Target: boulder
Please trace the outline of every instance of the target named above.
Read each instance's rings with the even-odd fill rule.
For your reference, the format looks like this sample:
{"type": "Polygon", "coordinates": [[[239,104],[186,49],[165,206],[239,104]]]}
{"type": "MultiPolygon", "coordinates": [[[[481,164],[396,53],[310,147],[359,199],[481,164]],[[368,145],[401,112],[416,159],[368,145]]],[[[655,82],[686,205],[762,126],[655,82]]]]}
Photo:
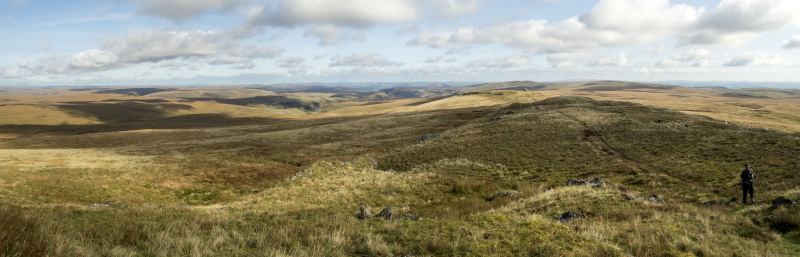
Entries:
{"type": "Polygon", "coordinates": [[[663,199],[660,198],[656,195],[652,195],[645,200],[658,204],[663,204],[665,203],[663,199]]]}
{"type": "Polygon", "coordinates": [[[360,206],[359,209],[359,213],[354,216],[359,219],[367,219],[371,217],[371,210],[370,206],[360,206]]]}
{"type": "Polygon", "coordinates": [[[583,214],[579,212],[573,211],[568,211],[558,216],[558,218],[559,222],[564,223],[572,221],[581,218],[585,218],[587,217],[583,214]]]}
{"type": "Polygon", "coordinates": [[[382,210],[376,217],[380,217],[386,220],[392,220],[393,216],[393,210],[391,206],[388,206],[382,210]]]}
{"type": "Polygon", "coordinates": [[[782,196],[781,196],[774,198],[772,201],[772,209],[776,209],[780,208],[781,205],[796,205],[796,202],[792,200],[786,198],[782,196]]]}

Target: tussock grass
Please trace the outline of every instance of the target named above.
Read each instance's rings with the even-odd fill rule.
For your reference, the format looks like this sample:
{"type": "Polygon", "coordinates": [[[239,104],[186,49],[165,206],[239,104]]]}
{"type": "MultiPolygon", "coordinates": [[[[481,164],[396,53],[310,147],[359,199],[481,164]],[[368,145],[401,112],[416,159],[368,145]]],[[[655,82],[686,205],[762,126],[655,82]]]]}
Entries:
{"type": "MultiPolygon", "coordinates": [[[[0,255],[103,256],[374,256],[518,256],[790,256],[797,255],[797,206],[770,210],[768,201],[776,195],[798,200],[796,155],[800,142],[796,134],[750,128],[683,112],[632,103],[568,96],[544,99],[566,91],[497,91],[421,100],[413,99],[366,105],[339,102],[332,112],[274,117],[270,110],[248,106],[227,110],[231,116],[202,120],[222,125],[155,127],[148,123],[87,125],[74,134],[74,126],[47,126],[0,138],[0,227],[0,255]],[[757,205],[701,206],[699,202],[740,197],[741,191],[735,187],[742,162],[752,163],[758,175],[757,205]],[[569,178],[599,177],[634,196],[659,195],[667,204],[625,200],[619,191],[610,187],[561,187],[569,178]],[[374,215],[387,206],[394,206],[394,221],[355,218],[359,205],[370,205],[374,215]],[[568,210],[583,212],[589,217],[560,225],[555,217],[568,210]],[[96,208],[85,205],[110,200],[128,203],[96,208]],[[407,221],[396,218],[407,212],[424,217],[422,221],[407,221]],[[415,144],[416,140],[431,133],[442,133],[438,138],[415,144]],[[492,198],[500,192],[513,192],[521,198],[492,198]],[[294,181],[272,185],[306,169],[294,181]],[[240,119],[252,115],[270,119],[240,119]]],[[[644,85],[627,88],[638,92],[576,91],[600,99],[646,96],[650,102],[659,89],[644,85]]],[[[190,109],[164,115],[180,117],[191,112],[210,112],[218,107],[193,102],[190,109]]],[[[734,108],[766,109],[770,104],[741,103],[734,108]]],[[[726,106],[695,105],[713,113],[724,111],[726,106]]],[[[322,94],[305,96],[307,101],[328,97],[322,94]]]]}

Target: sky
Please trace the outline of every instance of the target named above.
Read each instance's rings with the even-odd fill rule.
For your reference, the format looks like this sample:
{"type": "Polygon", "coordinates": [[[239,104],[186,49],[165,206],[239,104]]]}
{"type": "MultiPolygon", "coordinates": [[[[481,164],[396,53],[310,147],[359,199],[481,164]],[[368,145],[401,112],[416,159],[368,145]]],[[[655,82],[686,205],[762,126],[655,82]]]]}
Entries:
{"type": "Polygon", "coordinates": [[[378,0],[74,0],[68,1],[0,0],[0,86],[95,85],[225,85],[330,82],[502,81],[521,80],[545,81],[598,79],[636,81],[664,81],[671,80],[800,82],[800,0],[378,0]]]}

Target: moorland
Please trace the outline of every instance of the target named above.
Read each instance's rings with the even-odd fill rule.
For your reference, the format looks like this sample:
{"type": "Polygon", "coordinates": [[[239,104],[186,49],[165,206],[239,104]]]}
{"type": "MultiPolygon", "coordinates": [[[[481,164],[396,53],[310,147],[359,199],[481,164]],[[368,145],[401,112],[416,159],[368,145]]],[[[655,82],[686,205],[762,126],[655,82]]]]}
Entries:
{"type": "Polygon", "coordinates": [[[0,256],[555,256],[798,256],[800,247],[800,189],[800,90],[695,88],[616,81],[545,83],[517,81],[458,87],[395,87],[367,93],[352,88],[320,86],[112,87],[0,88],[0,256]],[[738,177],[744,163],[751,163],[757,175],[755,204],[742,204],[738,177]]]}

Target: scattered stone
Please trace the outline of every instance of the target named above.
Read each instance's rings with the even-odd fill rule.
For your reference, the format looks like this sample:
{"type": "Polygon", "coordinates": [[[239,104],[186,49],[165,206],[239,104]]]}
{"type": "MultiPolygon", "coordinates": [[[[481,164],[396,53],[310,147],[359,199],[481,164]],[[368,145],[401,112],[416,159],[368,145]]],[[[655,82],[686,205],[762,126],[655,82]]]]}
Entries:
{"type": "Polygon", "coordinates": [[[663,199],[659,198],[658,196],[654,194],[647,198],[646,200],[657,204],[663,204],[665,203],[663,199]]]}
{"type": "Polygon", "coordinates": [[[333,191],[337,192],[342,190],[343,189],[336,187],[338,188],[333,188],[333,191]]]}
{"type": "Polygon", "coordinates": [[[432,133],[434,134],[425,135],[422,137],[416,140],[415,140],[413,144],[420,144],[427,141],[432,140],[439,137],[442,134],[438,133],[432,133]]]}
{"type": "MultiPolygon", "coordinates": [[[[623,193],[621,194],[624,199],[629,201],[638,200],[640,200],[636,198],[638,197],[634,197],[629,195],[625,193],[623,193]]],[[[642,198],[641,200],[643,200],[642,198]]]]}
{"type": "Polygon", "coordinates": [[[558,220],[562,223],[564,223],[572,221],[581,218],[585,218],[587,217],[583,214],[579,212],[573,211],[568,211],[558,216],[558,220]]]}
{"type": "Polygon", "coordinates": [[[553,189],[552,187],[548,187],[546,188],[545,188],[543,192],[545,192],[549,191],[553,189]]]}
{"type": "Polygon", "coordinates": [[[380,217],[386,220],[392,220],[393,216],[393,210],[391,206],[388,206],[382,210],[376,217],[380,217]]]}
{"type": "Polygon", "coordinates": [[[569,180],[563,185],[566,186],[577,186],[586,185],[586,181],[580,180],[576,178],[573,178],[569,180]]]}
{"type": "Polygon", "coordinates": [[[367,219],[371,217],[371,208],[368,206],[360,206],[359,209],[359,213],[354,216],[359,219],[367,219]]]}
{"type": "Polygon", "coordinates": [[[564,186],[580,186],[587,185],[595,187],[599,187],[605,185],[604,181],[602,179],[596,178],[590,178],[586,180],[580,180],[576,178],[572,178],[565,183],[564,186]]]}
{"type": "Polygon", "coordinates": [[[780,208],[781,205],[794,205],[798,204],[794,201],[786,198],[782,196],[781,196],[774,198],[772,201],[772,209],[776,209],[780,208]]]}
{"type": "Polygon", "coordinates": [[[497,193],[492,197],[488,200],[491,201],[493,201],[499,198],[507,198],[516,199],[520,198],[520,195],[514,192],[501,192],[497,193]]]}
{"type": "Polygon", "coordinates": [[[153,204],[149,203],[143,203],[142,206],[145,207],[152,208],[156,208],[157,206],[153,204]]]}
{"type": "Polygon", "coordinates": [[[404,206],[399,209],[403,210],[407,211],[410,210],[410,207],[408,206],[404,206]]]}
{"type": "Polygon", "coordinates": [[[109,207],[110,207],[110,204],[104,203],[91,203],[93,204],[88,204],[87,207],[92,208],[109,207]]]}
{"type": "Polygon", "coordinates": [[[190,207],[190,205],[186,203],[180,202],[182,203],[178,203],[178,206],[185,207],[190,207]]]}
{"type": "Polygon", "coordinates": [[[409,213],[407,213],[402,215],[401,214],[400,218],[403,219],[410,221],[416,221],[423,220],[423,218],[409,213]]]}
{"type": "Polygon", "coordinates": [[[387,195],[394,195],[398,193],[394,191],[385,191],[383,192],[382,193],[382,194],[387,195]]]}
{"type": "Polygon", "coordinates": [[[754,223],[752,224],[755,224],[757,226],[761,226],[761,222],[754,218],[750,220],[754,223]]]}
{"type": "Polygon", "coordinates": [[[394,169],[390,169],[386,172],[393,173],[397,173],[394,169]]]}

